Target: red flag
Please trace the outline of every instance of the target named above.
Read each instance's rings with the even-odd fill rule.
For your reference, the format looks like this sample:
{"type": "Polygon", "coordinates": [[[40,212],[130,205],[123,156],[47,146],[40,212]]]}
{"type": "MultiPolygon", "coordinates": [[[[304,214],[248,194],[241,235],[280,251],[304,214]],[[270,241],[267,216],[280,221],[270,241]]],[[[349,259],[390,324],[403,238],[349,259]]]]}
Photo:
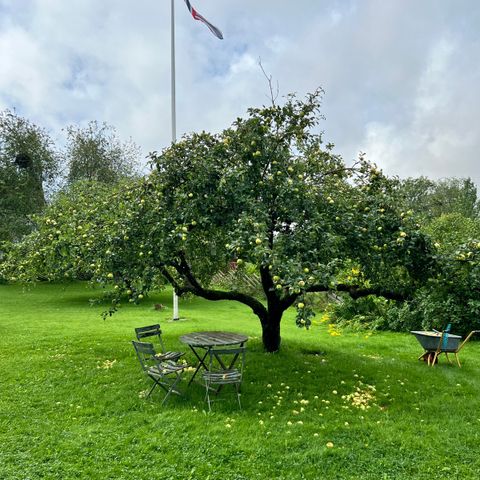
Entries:
{"type": "Polygon", "coordinates": [[[192,16],[195,20],[198,20],[204,23],[217,38],[222,39],[223,39],[223,35],[221,31],[216,27],[209,22],[192,7],[189,0],[185,0],[185,2],[192,16]]]}

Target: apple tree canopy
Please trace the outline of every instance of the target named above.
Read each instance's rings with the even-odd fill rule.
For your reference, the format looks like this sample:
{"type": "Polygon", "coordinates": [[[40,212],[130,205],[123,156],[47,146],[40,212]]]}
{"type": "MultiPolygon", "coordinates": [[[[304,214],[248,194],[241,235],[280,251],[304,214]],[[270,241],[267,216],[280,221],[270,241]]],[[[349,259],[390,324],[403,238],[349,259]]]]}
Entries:
{"type": "MultiPolygon", "coordinates": [[[[235,300],[248,305],[260,320],[265,350],[274,352],[281,347],[280,325],[283,313],[289,307],[296,306],[298,325],[309,327],[313,313],[306,293],[332,290],[346,292],[355,298],[372,294],[399,300],[406,298],[431,275],[435,265],[429,240],[422,235],[411,212],[398,212],[398,182],[388,179],[362,156],[351,165],[346,165],[329,144],[324,145],[319,129],[321,92],[317,91],[302,101],[291,95],[284,104],[250,109],[245,119],[237,119],[231,127],[216,135],[204,132],[191,134],[160,153],[151,154],[153,171],[146,179],[117,186],[108,192],[79,191],[88,201],[75,203],[87,207],[68,207],[76,212],[56,220],[59,233],[53,234],[49,255],[62,255],[73,270],[61,273],[74,276],[80,262],[69,259],[72,255],[80,259],[82,268],[89,269],[96,280],[115,283],[112,311],[126,292],[131,301],[139,301],[151,289],[166,281],[172,284],[179,294],[191,293],[210,300],[235,300]],[[253,265],[261,281],[264,300],[238,290],[220,290],[211,283],[215,273],[230,268],[243,269],[245,265],[253,265]],[[63,228],[70,232],[62,248],[63,228]]],[[[52,230],[43,217],[38,234],[52,230]]]]}

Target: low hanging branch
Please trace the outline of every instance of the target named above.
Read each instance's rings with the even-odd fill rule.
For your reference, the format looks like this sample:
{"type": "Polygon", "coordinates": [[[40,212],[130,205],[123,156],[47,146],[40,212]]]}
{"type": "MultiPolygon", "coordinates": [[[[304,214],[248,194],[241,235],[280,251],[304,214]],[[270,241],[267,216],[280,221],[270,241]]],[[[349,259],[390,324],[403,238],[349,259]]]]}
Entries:
{"type": "Polygon", "coordinates": [[[202,286],[194,276],[183,254],[180,254],[181,263],[172,263],[171,266],[177,271],[184,281],[184,285],[180,285],[179,283],[170,273],[165,264],[159,267],[162,273],[170,284],[173,286],[177,294],[181,295],[185,293],[191,293],[195,295],[212,301],[229,300],[237,301],[246,305],[251,308],[254,313],[262,320],[268,316],[268,311],[262,303],[254,297],[240,292],[207,289],[202,286]]]}
{"type": "Polygon", "coordinates": [[[372,295],[380,296],[390,300],[403,301],[407,300],[411,297],[405,293],[392,291],[379,288],[365,288],[357,286],[338,284],[334,289],[323,285],[318,285],[312,286],[307,289],[307,292],[324,292],[333,291],[346,292],[354,299],[356,299],[372,295]]]}

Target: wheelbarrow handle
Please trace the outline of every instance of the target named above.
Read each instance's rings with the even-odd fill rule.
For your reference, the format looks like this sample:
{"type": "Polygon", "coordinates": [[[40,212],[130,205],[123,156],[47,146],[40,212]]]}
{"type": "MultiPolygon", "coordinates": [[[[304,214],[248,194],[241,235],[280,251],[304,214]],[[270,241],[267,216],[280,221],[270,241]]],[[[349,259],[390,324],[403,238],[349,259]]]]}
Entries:
{"type": "Polygon", "coordinates": [[[461,349],[475,333],[480,333],[480,330],[472,330],[467,336],[463,342],[462,342],[457,350],[457,352],[461,350],[461,349]]]}

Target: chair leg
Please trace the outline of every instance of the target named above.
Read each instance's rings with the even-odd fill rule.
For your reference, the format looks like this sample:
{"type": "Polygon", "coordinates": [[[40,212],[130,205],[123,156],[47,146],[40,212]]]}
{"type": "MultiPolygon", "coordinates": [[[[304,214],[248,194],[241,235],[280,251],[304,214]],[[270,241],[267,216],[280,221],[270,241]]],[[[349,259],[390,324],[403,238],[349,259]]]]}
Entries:
{"type": "Polygon", "coordinates": [[[157,380],[151,377],[154,382],[154,384],[153,385],[148,393],[145,398],[148,398],[151,394],[156,386],[161,384],[157,381],[157,380]]]}
{"type": "Polygon", "coordinates": [[[165,396],[162,401],[161,405],[163,406],[172,393],[179,395],[183,395],[181,391],[176,389],[177,384],[181,381],[181,374],[176,373],[176,377],[170,381],[167,380],[161,381],[161,379],[157,379],[152,376],[150,376],[154,383],[148,394],[146,396],[147,399],[151,394],[157,385],[165,391],[165,396]]]}
{"type": "Polygon", "coordinates": [[[181,395],[181,393],[175,389],[176,386],[181,379],[181,375],[177,374],[177,375],[174,381],[170,384],[170,388],[167,389],[167,392],[161,404],[163,406],[169,397],[172,393],[177,393],[175,394],[181,395]]]}
{"type": "Polygon", "coordinates": [[[240,397],[240,385],[236,383],[235,386],[237,397],[238,402],[240,410],[242,409],[240,397]]]}
{"type": "Polygon", "coordinates": [[[170,389],[166,394],[164,398],[161,403],[161,406],[163,406],[167,400],[170,395],[171,391],[170,389]]]}
{"type": "Polygon", "coordinates": [[[176,388],[177,384],[181,381],[182,377],[182,375],[181,373],[177,373],[174,381],[172,384],[171,388],[171,392],[176,394],[180,396],[184,395],[183,394],[181,390],[177,390],[176,388]]]}
{"type": "Polygon", "coordinates": [[[209,388],[210,388],[208,384],[206,384],[206,394],[205,398],[208,404],[209,412],[211,412],[211,402],[209,392],[209,388]]]}

